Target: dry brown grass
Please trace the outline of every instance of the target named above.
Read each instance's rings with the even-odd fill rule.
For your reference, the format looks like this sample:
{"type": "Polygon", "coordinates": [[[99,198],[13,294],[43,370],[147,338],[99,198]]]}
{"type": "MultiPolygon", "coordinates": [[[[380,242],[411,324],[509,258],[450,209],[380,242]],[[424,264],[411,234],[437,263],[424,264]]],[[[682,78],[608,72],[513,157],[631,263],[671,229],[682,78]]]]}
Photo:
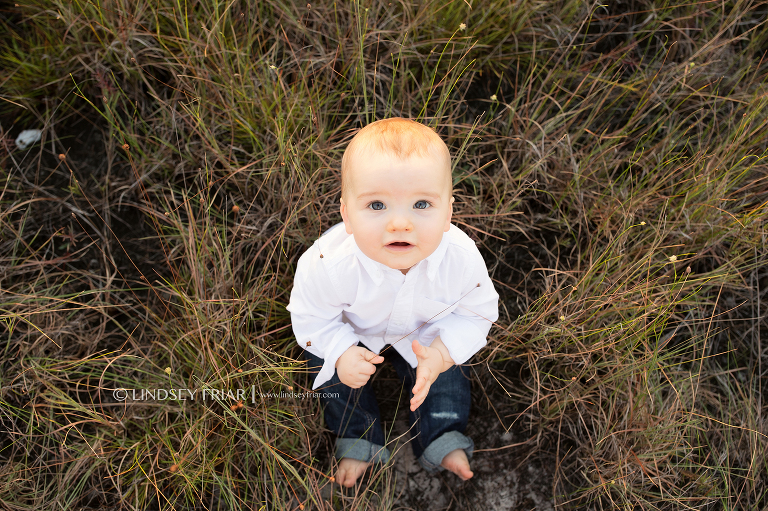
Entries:
{"type": "Polygon", "coordinates": [[[353,500],[321,499],[331,473],[321,453],[328,443],[316,400],[266,399],[243,403],[221,400],[115,402],[113,388],[251,389],[266,393],[307,387],[285,309],[297,258],[321,232],[338,221],[340,155],[357,127],[392,114],[415,118],[436,127],[454,155],[455,222],[479,242],[501,297],[501,314],[486,350],[475,357],[475,393],[487,401],[502,425],[530,438],[522,454],[553,460],[553,498],[560,507],[614,509],[763,509],[768,489],[765,319],[767,202],[766,3],[756,2],[674,4],[633,1],[607,5],[536,1],[513,4],[491,0],[468,8],[467,2],[343,4],[323,3],[39,2],[8,8],[0,23],[1,99],[0,318],[4,322],[0,419],[8,435],[0,440],[0,500],[8,509],[115,506],[137,509],[247,507],[326,509],[395,507],[391,471],[385,466],[353,500]],[[43,140],[27,151],[18,151],[11,140],[26,127],[42,127],[43,140]]]}

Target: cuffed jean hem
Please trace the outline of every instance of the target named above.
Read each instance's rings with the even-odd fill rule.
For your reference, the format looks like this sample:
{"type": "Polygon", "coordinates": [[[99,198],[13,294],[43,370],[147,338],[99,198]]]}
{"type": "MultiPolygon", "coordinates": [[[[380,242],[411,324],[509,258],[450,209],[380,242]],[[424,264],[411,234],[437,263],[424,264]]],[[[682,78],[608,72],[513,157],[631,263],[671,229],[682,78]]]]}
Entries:
{"type": "Polygon", "coordinates": [[[455,450],[460,448],[464,450],[467,456],[468,460],[471,460],[474,447],[474,443],[472,439],[457,431],[448,431],[433,441],[424,451],[418,460],[422,467],[429,473],[435,473],[445,469],[441,465],[442,460],[446,455],[455,450]]]}
{"type": "Polygon", "coordinates": [[[366,462],[379,463],[388,463],[391,457],[391,453],[386,447],[375,444],[367,440],[360,438],[337,438],[335,445],[335,454],[337,459],[348,458],[366,462]]]}

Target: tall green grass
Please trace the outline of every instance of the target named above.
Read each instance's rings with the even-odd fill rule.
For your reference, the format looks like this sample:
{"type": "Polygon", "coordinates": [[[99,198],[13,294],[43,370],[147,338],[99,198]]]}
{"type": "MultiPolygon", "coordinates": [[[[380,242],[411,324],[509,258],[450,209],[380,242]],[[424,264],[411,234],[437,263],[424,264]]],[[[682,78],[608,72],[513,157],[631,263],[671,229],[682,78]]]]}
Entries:
{"type": "Polygon", "coordinates": [[[114,388],[256,389],[260,392],[298,391],[310,387],[285,312],[297,258],[320,233],[338,221],[340,156],[356,129],[375,119],[399,114],[435,126],[454,154],[455,222],[479,242],[501,297],[501,315],[484,351],[474,357],[476,382],[491,398],[503,426],[529,436],[525,454],[553,460],[552,498],[559,507],[611,509],[763,509],[768,489],[765,318],[768,119],[765,52],[768,48],[765,2],[647,2],[453,1],[406,4],[394,2],[77,2],[27,2],[2,12],[0,131],[2,143],[0,318],[4,323],[0,410],[6,437],[0,440],[0,498],[9,509],[117,505],[129,508],[396,508],[393,470],[386,465],[356,494],[332,491],[327,438],[317,400],[286,399],[165,401],[115,402],[114,388]],[[23,152],[12,141],[27,127],[43,128],[42,142],[23,152]]]}

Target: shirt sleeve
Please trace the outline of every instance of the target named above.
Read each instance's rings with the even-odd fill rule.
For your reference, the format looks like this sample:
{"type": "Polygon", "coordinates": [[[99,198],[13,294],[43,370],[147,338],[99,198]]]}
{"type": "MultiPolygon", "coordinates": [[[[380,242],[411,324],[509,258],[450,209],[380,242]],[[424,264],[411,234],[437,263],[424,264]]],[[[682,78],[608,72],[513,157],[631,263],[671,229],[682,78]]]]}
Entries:
{"type": "Polygon", "coordinates": [[[324,363],[316,377],[311,390],[314,390],[333,377],[337,360],[348,348],[356,344],[359,340],[351,325],[342,321],[343,304],[340,299],[321,259],[319,250],[316,244],[301,256],[298,262],[289,304],[286,308],[291,314],[292,327],[297,341],[300,346],[314,355],[323,359],[324,363]]]}
{"type": "Polygon", "coordinates": [[[439,335],[455,364],[463,364],[487,344],[487,336],[493,323],[498,319],[498,295],[488,274],[486,266],[479,252],[475,247],[469,273],[469,279],[464,283],[462,291],[462,298],[452,312],[446,316],[425,327],[422,334],[425,339],[432,339],[439,335]]]}

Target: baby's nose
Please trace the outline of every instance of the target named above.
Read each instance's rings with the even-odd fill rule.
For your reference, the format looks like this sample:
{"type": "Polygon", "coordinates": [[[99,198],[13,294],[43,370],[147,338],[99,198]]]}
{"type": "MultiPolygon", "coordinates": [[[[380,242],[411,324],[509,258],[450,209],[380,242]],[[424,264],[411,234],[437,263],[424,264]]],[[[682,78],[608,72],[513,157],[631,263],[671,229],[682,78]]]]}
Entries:
{"type": "Polygon", "coordinates": [[[389,232],[402,231],[410,232],[413,228],[412,224],[408,218],[404,216],[398,215],[389,222],[388,229],[389,232]]]}

